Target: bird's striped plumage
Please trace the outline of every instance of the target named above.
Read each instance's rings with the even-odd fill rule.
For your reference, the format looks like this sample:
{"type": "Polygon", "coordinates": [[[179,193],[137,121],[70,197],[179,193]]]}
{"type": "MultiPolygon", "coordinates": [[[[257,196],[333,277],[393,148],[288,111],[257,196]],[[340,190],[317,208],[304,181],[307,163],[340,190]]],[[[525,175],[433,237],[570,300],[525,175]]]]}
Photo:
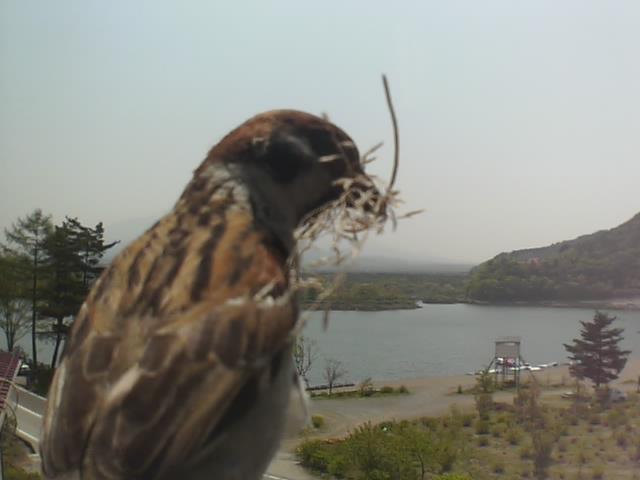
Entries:
{"type": "Polygon", "coordinates": [[[41,446],[42,467],[47,478],[81,478],[91,480],[205,478],[249,480],[259,478],[279,443],[293,374],[290,351],[298,310],[295,293],[290,287],[288,258],[293,248],[293,230],[307,213],[337,196],[334,180],[361,170],[355,146],[341,146],[351,139],[330,123],[302,112],[276,111],[257,116],[229,134],[210,152],[172,210],[122,252],[96,282],[74,322],[63,359],[56,373],[49,396],[41,446]],[[334,154],[344,155],[344,162],[317,163],[319,157],[334,154]]]}

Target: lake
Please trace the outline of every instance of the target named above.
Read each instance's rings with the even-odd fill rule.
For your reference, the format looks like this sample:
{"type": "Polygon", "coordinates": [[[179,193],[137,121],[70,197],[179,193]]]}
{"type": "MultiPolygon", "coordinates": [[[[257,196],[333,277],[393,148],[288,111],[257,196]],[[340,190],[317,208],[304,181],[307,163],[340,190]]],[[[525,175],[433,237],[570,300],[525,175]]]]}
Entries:
{"type": "MultiPolygon", "coordinates": [[[[345,380],[357,382],[367,377],[382,380],[461,374],[486,366],[493,356],[495,338],[501,336],[520,336],[522,340],[521,349],[524,360],[533,364],[567,361],[563,345],[579,335],[579,320],[591,321],[594,311],[587,309],[497,306],[456,305],[425,305],[422,309],[395,311],[369,312],[331,312],[328,330],[323,331],[321,313],[311,313],[304,334],[316,341],[319,353],[311,375],[312,384],[322,383],[322,368],[326,358],[341,360],[348,371],[345,380]]],[[[640,357],[640,311],[618,311],[612,313],[618,317],[617,326],[625,329],[623,347],[632,351],[632,356],[640,357]]],[[[38,351],[40,361],[50,361],[53,345],[40,340],[38,351]]],[[[30,339],[27,335],[19,343],[30,353],[30,339]]]]}
{"type": "MultiPolygon", "coordinates": [[[[303,333],[317,342],[319,353],[311,375],[311,384],[322,383],[322,368],[327,357],[342,361],[348,373],[344,380],[357,382],[367,377],[382,380],[463,374],[486,366],[493,358],[495,338],[502,336],[521,336],[521,353],[524,361],[534,364],[568,361],[563,345],[579,335],[580,320],[589,321],[593,318],[594,310],[534,307],[456,305],[428,305],[416,310],[369,312],[331,312],[328,329],[324,332],[320,313],[312,313],[303,333]]],[[[640,311],[617,311],[611,313],[618,317],[614,325],[625,329],[622,347],[632,351],[631,356],[640,356],[640,311]]]]}

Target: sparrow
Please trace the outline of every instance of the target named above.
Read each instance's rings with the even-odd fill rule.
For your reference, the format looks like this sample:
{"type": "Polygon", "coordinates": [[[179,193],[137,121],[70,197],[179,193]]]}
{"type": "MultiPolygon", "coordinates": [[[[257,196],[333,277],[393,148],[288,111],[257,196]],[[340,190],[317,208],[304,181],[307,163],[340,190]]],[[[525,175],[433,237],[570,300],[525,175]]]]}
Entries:
{"type": "Polygon", "coordinates": [[[292,345],[300,311],[291,273],[296,229],[344,193],[339,180],[365,175],[356,145],[344,131],[323,118],[293,110],[276,110],[257,115],[226,135],[205,157],[172,210],[118,255],[94,284],[73,323],[62,359],[49,391],[40,447],[43,474],[46,479],[121,480],[215,479],[220,480],[251,480],[261,478],[279,445],[285,423],[290,394],[297,381],[292,362],[292,345]]]}

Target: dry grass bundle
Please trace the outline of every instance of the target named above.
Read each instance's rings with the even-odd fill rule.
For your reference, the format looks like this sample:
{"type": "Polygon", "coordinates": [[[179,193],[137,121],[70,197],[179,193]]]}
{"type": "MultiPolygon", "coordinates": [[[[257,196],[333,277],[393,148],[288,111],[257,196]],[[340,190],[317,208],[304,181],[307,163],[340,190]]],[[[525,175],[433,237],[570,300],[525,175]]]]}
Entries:
{"type": "MultiPolygon", "coordinates": [[[[387,186],[380,178],[363,174],[350,178],[344,178],[336,181],[336,185],[342,188],[343,192],[337,200],[310,214],[296,233],[298,249],[297,254],[291,260],[293,266],[299,266],[302,256],[322,240],[328,240],[332,254],[313,263],[308,267],[312,270],[322,267],[333,267],[338,271],[329,283],[324,283],[306,271],[302,277],[297,274],[298,268],[291,269],[295,272],[292,284],[294,289],[316,289],[318,294],[311,310],[324,310],[325,328],[328,321],[329,297],[341,284],[346,274],[346,269],[361,252],[370,233],[382,234],[390,223],[394,231],[398,220],[415,215],[421,211],[414,211],[398,216],[395,211],[402,203],[399,191],[394,187],[399,165],[399,135],[397,121],[386,77],[382,76],[387,103],[392,121],[394,137],[394,162],[391,178],[387,186]]],[[[383,145],[379,143],[362,155],[360,161],[363,166],[376,160],[374,153],[383,145]]],[[[338,154],[322,158],[325,162],[340,161],[347,158],[346,154],[338,154]]],[[[304,324],[304,319],[300,323],[300,329],[304,324]]]]}

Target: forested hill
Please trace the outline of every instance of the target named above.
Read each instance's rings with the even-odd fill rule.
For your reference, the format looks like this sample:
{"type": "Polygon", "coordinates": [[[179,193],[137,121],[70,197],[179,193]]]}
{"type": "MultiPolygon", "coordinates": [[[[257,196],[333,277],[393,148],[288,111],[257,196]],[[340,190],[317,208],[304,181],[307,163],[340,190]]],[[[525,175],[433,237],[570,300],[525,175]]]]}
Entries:
{"type": "Polygon", "coordinates": [[[616,228],[601,231],[545,247],[502,253],[472,270],[467,292],[468,297],[473,300],[496,301],[590,300],[614,298],[640,297],[640,213],[616,228]]]}

